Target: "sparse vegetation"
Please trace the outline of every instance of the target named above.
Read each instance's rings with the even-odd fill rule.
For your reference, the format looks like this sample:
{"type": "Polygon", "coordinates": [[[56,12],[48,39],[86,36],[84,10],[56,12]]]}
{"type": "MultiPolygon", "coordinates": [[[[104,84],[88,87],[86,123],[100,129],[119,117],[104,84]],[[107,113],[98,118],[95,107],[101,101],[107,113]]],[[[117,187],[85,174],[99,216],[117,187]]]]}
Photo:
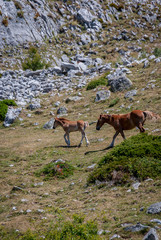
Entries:
{"type": "Polygon", "coordinates": [[[139,134],[134,136],[120,144],[120,145],[116,147],[108,154],[101,159],[96,170],[90,175],[88,179],[88,183],[95,183],[96,180],[103,181],[109,181],[113,180],[115,184],[122,184],[130,181],[130,177],[134,177],[140,180],[144,180],[149,177],[150,178],[161,178],[161,151],[160,153],[161,145],[161,136],[155,136],[144,134],[139,134]]]}
{"type": "Polygon", "coordinates": [[[107,77],[108,73],[105,74],[99,78],[95,80],[92,80],[92,81],[88,83],[86,90],[91,90],[97,87],[98,86],[104,85],[107,86],[108,85],[108,81],[106,77],[107,77]]]}
{"type": "Polygon", "coordinates": [[[8,21],[8,17],[4,17],[2,21],[2,23],[6,28],[8,26],[9,22],[8,21]]]}
{"type": "Polygon", "coordinates": [[[19,9],[21,10],[22,9],[22,5],[19,3],[21,2],[15,1],[14,2],[16,9],[20,10],[19,9]]]}
{"type": "Polygon", "coordinates": [[[24,16],[24,14],[22,10],[21,10],[17,12],[17,16],[20,18],[23,18],[24,16]]]}

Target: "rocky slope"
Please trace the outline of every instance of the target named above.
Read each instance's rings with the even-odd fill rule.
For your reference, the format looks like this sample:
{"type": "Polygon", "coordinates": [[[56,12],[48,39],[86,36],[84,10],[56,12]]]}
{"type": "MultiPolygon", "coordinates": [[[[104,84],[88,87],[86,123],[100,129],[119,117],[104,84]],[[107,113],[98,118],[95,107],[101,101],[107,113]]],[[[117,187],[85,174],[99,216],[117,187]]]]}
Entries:
{"type": "Polygon", "coordinates": [[[116,85],[123,73],[128,73],[128,68],[138,65],[145,67],[149,66],[150,62],[160,62],[160,58],[153,54],[154,49],[159,46],[160,33],[159,32],[161,25],[160,21],[161,17],[160,13],[161,3],[159,0],[151,1],[146,0],[144,1],[83,1],[46,1],[42,0],[4,1],[0,0],[0,17],[1,25],[0,30],[1,54],[0,65],[1,69],[0,76],[0,98],[3,99],[7,98],[16,99],[19,104],[23,105],[29,102],[40,94],[56,90],[68,90],[72,88],[79,88],[85,86],[88,80],[95,77],[104,72],[110,71],[114,74],[109,81],[117,80],[116,85]],[[38,47],[41,55],[50,65],[50,68],[33,72],[29,70],[22,72],[22,64],[28,53],[28,49],[31,43],[38,47]]]}

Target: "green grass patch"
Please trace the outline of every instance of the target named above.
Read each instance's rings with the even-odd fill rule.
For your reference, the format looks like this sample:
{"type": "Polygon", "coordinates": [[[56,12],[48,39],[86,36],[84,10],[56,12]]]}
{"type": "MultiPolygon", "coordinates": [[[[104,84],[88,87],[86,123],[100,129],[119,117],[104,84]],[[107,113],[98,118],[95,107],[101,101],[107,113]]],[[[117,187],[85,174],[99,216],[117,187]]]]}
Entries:
{"type": "Polygon", "coordinates": [[[46,165],[41,169],[36,172],[36,176],[41,176],[41,175],[45,176],[44,180],[48,180],[54,177],[56,178],[60,178],[63,179],[69,177],[71,175],[73,175],[74,167],[66,162],[54,161],[52,162],[51,162],[46,165]]]}
{"type": "Polygon", "coordinates": [[[98,164],[98,167],[92,172],[88,178],[88,183],[95,183],[96,180],[103,181],[112,181],[116,184],[123,184],[128,182],[134,177],[140,180],[144,180],[148,178],[161,178],[161,136],[148,135],[144,133],[145,134],[139,134],[130,138],[114,148],[113,150],[102,158],[98,164]]]}
{"type": "Polygon", "coordinates": [[[0,101],[0,121],[4,121],[6,114],[7,114],[8,106],[16,106],[16,102],[15,104],[14,100],[10,100],[7,99],[0,101]]]}
{"type": "Polygon", "coordinates": [[[109,107],[113,107],[114,106],[118,103],[120,99],[118,98],[113,99],[110,103],[109,106],[109,107]]]}
{"type": "Polygon", "coordinates": [[[88,83],[86,90],[90,90],[94,89],[98,86],[104,85],[107,86],[108,84],[108,79],[106,78],[109,73],[107,73],[105,74],[99,78],[95,80],[92,80],[92,81],[88,83]]]}

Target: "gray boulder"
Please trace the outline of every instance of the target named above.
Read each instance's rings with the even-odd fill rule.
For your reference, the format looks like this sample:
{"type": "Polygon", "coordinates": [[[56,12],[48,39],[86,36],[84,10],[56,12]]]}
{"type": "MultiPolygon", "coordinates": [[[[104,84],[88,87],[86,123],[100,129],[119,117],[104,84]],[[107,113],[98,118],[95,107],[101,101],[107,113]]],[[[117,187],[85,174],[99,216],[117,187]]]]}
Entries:
{"type": "Polygon", "coordinates": [[[54,119],[55,118],[51,118],[49,121],[44,124],[43,128],[48,129],[53,129],[54,119]]]}
{"type": "Polygon", "coordinates": [[[92,22],[95,18],[96,17],[92,15],[90,11],[84,8],[82,8],[77,12],[77,16],[76,17],[78,21],[79,22],[87,28],[91,28],[92,24],[92,22]]]}
{"type": "Polygon", "coordinates": [[[109,99],[109,98],[111,94],[112,93],[108,90],[100,90],[102,91],[98,91],[96,94],[95,102],[103,101],[104,100],[109,99]]]}
{"type": "Polygon", "coordinates": [[[142,225],[141,223],[137,223],[136,225],[128,226],[124,228],[125,231],[136,232],[142,231],[143,230],[147,228],[149,228],[149,226],[142,225]]]}
{"type": "Polygon", "coordinates": [[[132,86],[132,82],[127,78],[125,73],[121,70],[117,71],[117,69],[115,72],[108,75],[108,83],[111,88],[111,90],[112,92],[123,91],[126,89],[130,88],[132,86]]]}
{"type": "Polygon", "coordinates": [[[30,110],[34,110],[40,108],[41,108],[41,106],[39,102],[34,102],[36,103],[32,103],[26,108],[30,110]]]}
{"type": "Polygon", "coordinates": [[[151,228],[148,233],[144,236],[143,240],[159,240],[156,230],[153,228],[151,228]]]}
{"type": "Polygon", "coordinates": [[[11,107],[9,107],[7,113],[3,124],[5,127],[9,127],[15,120],[17,118],[21,112],[22,108],[19,108],[15,109],[11,107]]]}
{"type": "Polygon", "coordinates": [[[133,98],[131,97],[136,96],[137,92],[137,90],[130,90],[132,91],[128,91],[125,95],[124,97],[127,98],[133,98]]]}
{"type": "Polygon", "coordinates": [[[67,109],[65,107],[61,107],[57,110],[57,114],[61,114],[59,115],[63,114],[67,114],[67,109]]]}
{"type": "Polygon", "coordinates": [[[161,212],[161,202],[160,202],[153,204],[148,208],[147,213],[152,214],[157,214],[161,212]]]}
{"type": "Polygon", "coordinates": [[[61,67],[61,68],[63,72],[67,72],[71,70],[79,70],[79,66],[78,68],[77,64],[65,62],[62,62],[61,67]]]}

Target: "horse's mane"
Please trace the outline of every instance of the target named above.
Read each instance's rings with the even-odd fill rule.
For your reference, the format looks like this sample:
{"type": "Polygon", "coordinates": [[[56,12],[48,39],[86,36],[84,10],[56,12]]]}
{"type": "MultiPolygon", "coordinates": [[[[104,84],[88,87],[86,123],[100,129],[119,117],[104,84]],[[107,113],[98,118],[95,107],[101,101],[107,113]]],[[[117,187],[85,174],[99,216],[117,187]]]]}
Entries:
{"type": "Polygon", "coordinates": [[[65,118],[61,117],[62,118],[57,118],[58,120],[62,121],[66,120],[64,121],[71,121],[65,118]]]}

